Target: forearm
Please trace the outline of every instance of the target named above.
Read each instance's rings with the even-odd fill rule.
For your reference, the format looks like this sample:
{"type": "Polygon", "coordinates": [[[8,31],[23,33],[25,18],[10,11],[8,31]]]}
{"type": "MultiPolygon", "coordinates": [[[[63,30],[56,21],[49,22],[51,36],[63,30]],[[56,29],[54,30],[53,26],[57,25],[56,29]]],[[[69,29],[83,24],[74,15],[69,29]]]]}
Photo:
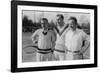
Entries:
{"type": "Polygon", "coordinates": [[[35,44],[37,44],[38,40],[38,36],[37,35],[33,35],[35,36],[32,36],[32,42],[35,44]]]}
{"type": "Polygon", "coordinates": [[[80,52],[83,53],[87,50],[90,45],[91,44],[87,41],[85,44],[85,46],[83,46],[80,52]]]}

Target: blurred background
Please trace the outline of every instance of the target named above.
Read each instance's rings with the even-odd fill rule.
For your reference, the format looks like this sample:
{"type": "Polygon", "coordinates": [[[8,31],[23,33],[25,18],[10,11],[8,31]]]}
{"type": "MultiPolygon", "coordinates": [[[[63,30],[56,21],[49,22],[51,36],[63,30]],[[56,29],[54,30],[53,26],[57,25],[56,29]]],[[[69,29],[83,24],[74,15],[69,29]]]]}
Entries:
{"type": "Polygon", "coordinates": [[[73,16],[77,18],[79,25],[79,27],[80,25],[83,30],[84,28],[84,31],[88,34],[90,34],[90,30],[89,32],[90,28],[90,14],[88,13],[78,13],[74,12],[76,13],[72,12],[74,13],[70,12],[51,12],[47,11],[49,12],[45,11],[35,11],[29,10],[31,11],[27,10],[23,10],[22,13],[22,15],[23,19],[22,17],[23,23],[23,32],[34,32],[34,30],[40,28],[40,19],[44,17],[48,19],[49,23],[49,24],[53,25],[51,24],[56,24],[56,18],[55,18],[57,14],[63,14],[64,16],[64,20],[67,25],[67,21],[70,16],[73,16]]]}
{"type": "MultiPolygon", "coordinates": [[[[27,10],[23,10],[22,13],[22,33],[23,31],[22,36],[22,52],[23,50],[22,57],[22,61],[25,62],[32,62],[36,61],[36,53],[33,53],[27,54],[26,51],[33,51],[34,49],[34,51],[37,49],[30,47],[26,49],[24,47],[28,45],[34,45],[32,42],[31,36],[35,31],[36,30],[40,28],[41,28],[40,19],[43,18],[43,17],[48,19],[50,25],[48,26],[52,28],[52,26],[56,24],[56,15],[59,14],[63,14],[64,18],[65,25],[66,23],[67,25],[68,18],[71,16],[73,16],[77,18],[79,27],[84,31],[90,36],[90,14],[88,13],[83,13],[69,12],[55,12],[51,11],[53,12],[47,11],[41,11],[27,10]]],[[[90,48],[88,48],[88,49],[84,54],[85,58],[88,59],[90,58],[90,48]]]]}

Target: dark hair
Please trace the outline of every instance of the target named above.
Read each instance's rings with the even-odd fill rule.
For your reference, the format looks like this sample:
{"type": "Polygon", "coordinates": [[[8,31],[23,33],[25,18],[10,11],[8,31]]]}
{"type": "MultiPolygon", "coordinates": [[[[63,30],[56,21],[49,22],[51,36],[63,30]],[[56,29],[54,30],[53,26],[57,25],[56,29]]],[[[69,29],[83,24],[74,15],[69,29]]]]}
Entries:
{"type": "Polygon", "coordinates": [[[70,17],[69,20],[74,20],[74,21],[77,26],[77,28],[82,29],[82,27],[77,23],[77,19],[74,17],[70,17]]]}
{"type": "Polygon", "coordinates": [[[41,20],[49,22],[48,21],[48,19],[46,18],[41,18],[41,20]]]}
{"type": "Polygon", "coordinates": [[[57,17],[59,17],[63,19],[64,19],[64,16],[61,14],[57,14],[57,17]]]}
{"type": "Polygon", "coordinates": [[[75,24],[77,24],[77,20],[76,17],[70,17],[69,20],[74,20],[75,24]]]}

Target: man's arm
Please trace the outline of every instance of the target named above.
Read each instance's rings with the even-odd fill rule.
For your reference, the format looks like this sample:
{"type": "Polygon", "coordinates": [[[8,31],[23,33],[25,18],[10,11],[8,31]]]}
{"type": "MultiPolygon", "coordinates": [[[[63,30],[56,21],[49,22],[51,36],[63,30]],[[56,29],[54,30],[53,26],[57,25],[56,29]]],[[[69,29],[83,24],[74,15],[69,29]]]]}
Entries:
{"type": "Polygon", "coordinates": [[[35,45],[38,41],[38,40],[39,29],[35,31],[32,35],[32,41],[35,45]]]}
{"type": "Polygon", "coordinates": [[[53,30],[52,33],[52,49],[56,48],[55,47],[57,37],[55,32],[53,30]]]}
{"type": "Polygon", "coordinates": [[[59,33],[59,31],[56,25],[54,25],[53,30],[54,32],[59,33]]]}
{"type": "Polygon", "coordinates": [[[82,37],[84,42],[84,46],[83,44],[81,51],[79,52],[83,53],[87,50],[90,45],[90,41],[88,40],[90,40],[89,35],[88,35],[84,32],[82,37]]]}

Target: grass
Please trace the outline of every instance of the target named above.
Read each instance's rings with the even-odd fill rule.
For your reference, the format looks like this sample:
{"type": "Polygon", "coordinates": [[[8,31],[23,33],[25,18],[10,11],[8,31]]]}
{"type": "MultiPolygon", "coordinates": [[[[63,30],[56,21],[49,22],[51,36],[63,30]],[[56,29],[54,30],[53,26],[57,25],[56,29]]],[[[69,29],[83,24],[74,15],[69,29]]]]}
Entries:
{"type": "MultiPolygon", "coordinates": [[[[36,51],[36,49],[32,47],[24,48],[25,46],[32,45],[36,45],[32,43],[32,41],[31,37],[32,33],[27,32],[29,33],[26,32],[22,34],[22,62],[36,62],[36,52],[32,53],[25,53],[28,52],[36,51]]],[[[87,60],[90,56],[90,47],[84,54],[84,55],[86,58],[87,60]]]]}
{"type": "Polygon", "coordinates": [[[32,47],[24,48],[25,46],[30,45],[34,45],[32,42],[31,37],[32,33],[23,33],[22,36],[22,62],[35,62],[36,60],[36,53],[25,53],[27,52],[36,51],[36,49],[32,47]]]}

